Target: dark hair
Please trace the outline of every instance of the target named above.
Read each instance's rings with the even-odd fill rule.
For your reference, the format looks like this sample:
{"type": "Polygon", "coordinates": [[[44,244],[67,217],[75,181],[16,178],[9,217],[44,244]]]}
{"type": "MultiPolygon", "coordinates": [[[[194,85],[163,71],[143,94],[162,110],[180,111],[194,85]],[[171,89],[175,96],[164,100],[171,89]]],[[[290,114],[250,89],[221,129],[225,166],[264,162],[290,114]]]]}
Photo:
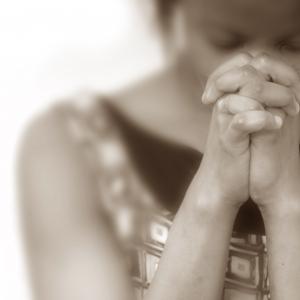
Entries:
{"type": "Polygon", "coordinates": [[[174,7],[178,0],[155,0],[157,8],[158,18],[159,21],[163,29],[167,29],[169,24],[171,14],[174,7]]]}

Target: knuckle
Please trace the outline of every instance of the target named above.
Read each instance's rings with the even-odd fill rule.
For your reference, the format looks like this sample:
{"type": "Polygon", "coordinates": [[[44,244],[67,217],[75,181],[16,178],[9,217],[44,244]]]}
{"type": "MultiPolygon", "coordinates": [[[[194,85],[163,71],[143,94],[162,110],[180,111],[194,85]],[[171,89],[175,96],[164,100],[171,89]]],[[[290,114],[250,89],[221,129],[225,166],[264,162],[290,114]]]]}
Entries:
{"type": "Polygon", "coordinates": [[[225,99],[222,99],[218,100],[218,101],[216,105],[216,111],[219,113],[223,112],[225,105],[225,99]]]}
{"type": "Polygon", "coordinates": [[[246,78],[252,77],[251,78],[255,76],[257,72],[255,68],[252,66],[248,64],[246,65],[245,65],[241,67],[240,68],[241,73],[242,71],[242,75],[245,79],[246,78]]]}
{"type": "Polygon", "coordinates": [[[232,121],[232,126],[235,128],[240,127],[245,123],[245,119],[244,118],[241,114],[236,114],[238,115],[235,115],[232,121]]]}
{"type": "Polygon", "coordinates": [[[297,101],[295,100],[297,99],[295,94],[291,89],[287,89],[287,97],[288,103],[293,101],[297,101]]]}
{"type": "Polygon", "coordinates": [[[252,100],[249,106],[250,106],[250,109],[255,110],[261,110],[262,108],[261,104],[258,102],[254,100],[253,102],[252,100]]]}
{"type": "Polygon", "coordinates": [[[258,56],[258,61],[262,64],[264,64],[268,62],[270,58],[270,55],[264,52],[262,54],[261,52],[258,56]]]}
{"type": "Polygon", "coordinates": [[[256,78],[252,78],[252,79],[248,81],[244,87],[243,86],[242,90],[245,94],[245,96],[252,97],[256,97],[262,94],[264,87],[264,83],[256,78]]]}
{"type": "Polygon", "coordinates": [[[262,53],[260,54],[253,59],[255,60],[253,60],[256,66],[264,67],[265,66],[269,63],[270,58],[269,54],[265,53],[262,53]]]}
{"type": "Polygon", "coordinates": [[[244,52],[242,52],[237,55],[237,59],[242,63],[246,64],[250,62],[252,58],[253,57],[249,54],[244,52]]]}

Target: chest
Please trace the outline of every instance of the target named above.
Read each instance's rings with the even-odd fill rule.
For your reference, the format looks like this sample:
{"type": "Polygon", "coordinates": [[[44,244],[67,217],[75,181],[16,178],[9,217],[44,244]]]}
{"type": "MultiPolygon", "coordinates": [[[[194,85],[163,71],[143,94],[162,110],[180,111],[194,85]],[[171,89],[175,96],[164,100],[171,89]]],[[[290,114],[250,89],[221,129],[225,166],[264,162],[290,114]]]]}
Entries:
{"type": "MultiPolygon", "coordinates": [[[[137,293],[138,299],[143,299],[157,271],[177,209],[184,197],[184,193],[201,161],[201,153],[193,149],[168,143],[137,129],[125,120],[121,118],[114,118],[114,125],[106,124],[101,124],[101,130],[91,132],[88,127],[81,131],[79,129],[82,148],[94,167],[99,189],[98,202],[105,212],[108,221],[118,241],[137,293]]],[[[232,236],[224,286],[224,300],[244,299],[262,300],[269,299],[266,241],[264,236],[257,234],[251,234],[249,230],[240,231],[241,226],[236,226],[232,236]]],[[[251,215],[251,206],[245,209],[245,215],[240,215],[240,220],[246,220],[248,216],[252,221],[255,216],[251,215]]],[[[79,120],[76,129],[80,128],[79,120]]]]}

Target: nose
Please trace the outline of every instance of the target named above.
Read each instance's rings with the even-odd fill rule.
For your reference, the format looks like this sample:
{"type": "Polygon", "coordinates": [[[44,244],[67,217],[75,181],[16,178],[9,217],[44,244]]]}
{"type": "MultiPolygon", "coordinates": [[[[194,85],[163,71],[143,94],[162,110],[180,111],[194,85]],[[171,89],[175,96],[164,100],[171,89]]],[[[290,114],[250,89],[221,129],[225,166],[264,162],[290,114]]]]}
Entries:
{"type": "Polygon", "coordinates": [[[274,49],[273,49],[270,47],[264,45],[258,44],[250,46],[252,45],[245,46],[244,51],[245,51],[251,55],[251,56],[255,57],[259,55],[260,54],[265,53],[275,55],[274,49]]]}
{"type": "Polygon", "coordinates": [[[245,50],[252,56],[255,57],[261,53],[266,52],[265,50],[254,48],[256,49],[249,49],[245,50]]]}

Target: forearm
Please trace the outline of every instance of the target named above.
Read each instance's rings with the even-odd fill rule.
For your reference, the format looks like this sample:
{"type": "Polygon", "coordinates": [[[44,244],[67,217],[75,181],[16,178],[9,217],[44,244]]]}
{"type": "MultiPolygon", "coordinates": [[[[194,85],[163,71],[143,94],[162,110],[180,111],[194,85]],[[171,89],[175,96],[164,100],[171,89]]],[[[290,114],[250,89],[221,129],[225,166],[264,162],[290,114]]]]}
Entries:
{"type": "Polygon", "coordinates": [[[288,204],[283,201],[278,201],[279,205],[268,210],[268,209],[263,210],[263,214],[268,238],[267,245],[268,249],[270,281],[272,300],[295,300],[299,299],[300,291],[300,209],[300,197],[289,204],[288,204]]]}
{"type": "Polygon", "coordinates": [[[153,299],[158,300],[162,299],[187,300],[199,299],[212,300],[219,300],[222,294],[226,264],[227,263],[229,242],[233,224],[238,208],[234,208],[226,206],[222,199],[216,199],[214,194],[205,192],[198,184],[196,179],[192,184],[174,221],[165,251],[160,263],[158,271],[152,283],[146,298],[148,300],[153,299]]]}

